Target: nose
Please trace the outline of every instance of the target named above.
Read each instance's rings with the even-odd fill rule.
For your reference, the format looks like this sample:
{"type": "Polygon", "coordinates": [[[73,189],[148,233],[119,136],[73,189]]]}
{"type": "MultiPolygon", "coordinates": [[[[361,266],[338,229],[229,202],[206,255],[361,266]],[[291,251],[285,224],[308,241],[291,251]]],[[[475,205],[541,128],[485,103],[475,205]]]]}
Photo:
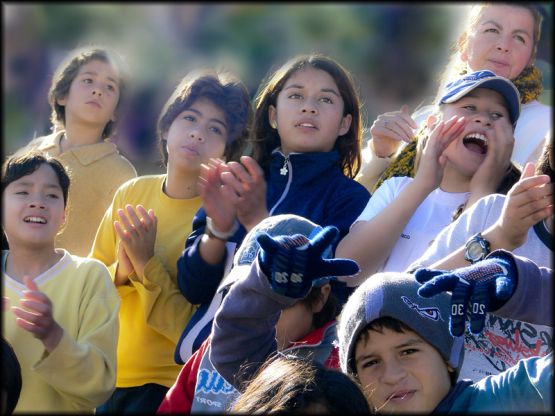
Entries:
{"type": "Polygon", "coordinates": [[[310,114],[314,115],[318,113],[317,107],[313,101],[314,100],[308,99],[303,102],[303,104],[301,108],[301,112],[304,114],[310,114]]]}
{"type": "Polygon", "coordinates": [[[102,88],[100,86],[96,85],[93,87],[92,94],[97,96],[99,97],[102,96],[102,88]]]}
{"type": "Polygon", "coordinates": [[[489,113],[485,112],[480,112],[475,115],[474,120],[475,123],[478,123],[485,127],[491,127],[493,124],[493,119],[489,113]]]}
{"type": "Polygon", "coordinates": [[[393,359],[386,362],[384,362],[384,370],[382,376],[382,381],[385,383],[391,384],[393,385],[398,383],[408,374],[402,365],[397,359],[393,359]]]}
{"type": "Polygon", "coordinates": [[[508,52],[509,50],[509,40],[505,38],[507,37],[501,36],[498,41],[497,45],[496,46],[497,50],[503,52],[508,52]]]}
{"type": "Polygon", "coordinates": [[[46,205],[42,199],[43,198],[37,197],[36,199],[29,203],[29,207],[32,208],[46,209],[46,205]]]}
{"type": "Polygon", "coordinates": [[[200,127],[198,128],[192,129],[189,133],[189,138],[194,141],[199,142],[204,142],[204,136],[201,131],[200,127]]]}

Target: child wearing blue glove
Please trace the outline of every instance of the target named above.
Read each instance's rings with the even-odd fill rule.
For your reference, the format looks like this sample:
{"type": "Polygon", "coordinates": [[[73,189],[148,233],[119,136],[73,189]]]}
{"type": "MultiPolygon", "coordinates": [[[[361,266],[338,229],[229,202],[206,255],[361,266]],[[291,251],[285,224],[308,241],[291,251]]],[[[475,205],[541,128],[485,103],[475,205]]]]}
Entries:
{"type": "Polygon", "coordinates": [[[359,267],[351,260],[330,259],[332,246],[339,234],[338,229],[332,226],[323,228],[300,216],[287,214],[268,217],[251,230],[235,255],[233,267],[222,286],[231,286],[216,314],[211,334],[184,365],[174,385],[169,391],[158,409],[158,413],[220,413],[226,410],[265,360],[277,352],[304,358],[331,368],[338,368],[336,320],[337,300],[331,290],[330,280],[338,276],[355,275],[359,267]]]}
{"type": "MultiPolygon", "coordinates": [[[[364,282],[350,297],[341,314],[338,333],[341,369],[358,380],[373,411],[377,413],[438,413],[553,412],[551,387],[553,379],[552,354],[520,360],[516,365],[496,375],[487,376],[476,382],[469,380],[456,381],[465,355],[464,338],[452,336],[460,323],[449,319],[453,312],[459,310],[459,301],[442,292],[449,290],[458,291],[457,287],[481,288],[489,303],[489,308],[500,306],[495,312],[519,319],[528,319],[546,323],[549,317],[542,312],[535,316],[550,301],[551,287],[551,270],[540,268],[530,261],[502,251],[491,254],[487,262],[447,273],[420,270],[417,279],[426,283],[421,287],[413,275],[406,273],[379,273],[364,282]],[[539,304],[528,302],[529,296],[535,291],[539,304]],[[506,291],[498,282],[509,283],[506,291]],[[421,297],[434,294],[432,298],[421,297]],[[505,298],[510,291],[512,296],[505,298]]],[[[473,299],[476,291],[466,290],[466,297],[473,299]]]]}

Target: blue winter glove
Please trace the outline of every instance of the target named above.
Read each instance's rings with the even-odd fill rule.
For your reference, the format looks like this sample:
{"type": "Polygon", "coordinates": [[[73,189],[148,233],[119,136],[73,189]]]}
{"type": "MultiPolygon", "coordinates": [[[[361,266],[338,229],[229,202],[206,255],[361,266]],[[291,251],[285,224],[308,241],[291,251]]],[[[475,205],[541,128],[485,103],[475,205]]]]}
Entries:
{"type": "Polygon", "coordinates": [[[441,292],[452,291],[451,306],[450,333],[454,336],[461,336],[464,332],[468,306],[470,302],[470,333],[477,334],[483,330],[486,312],[499,309],[512,295],[517,283],[517,274],[516,267],[510,259],[491,257],[467,267],[460,268],[450,271],[426,269],[426,268],[416,270],[415,275],[416,280],[423,285],[418,290],[418,294],[423,297],[431,297],[441,292]]]}
{"type": "Polygon", "coordinates": [[[258,257],[261,268],[268,277],[273,290],[279,294],[293,298],[300,299],[306,297],[313,286],[313,282],[327,278],[333,279],[338,276],[350,276],[359,272],[359,268],[355,261],[344,259],[326,259],[322,257],[336,239],[340,233],[336,227],[329,226],[322,229],[310,241],[306,236],[299,234],[291,236],[278,236],[274,238],[263,232],[256,236],[260,247],[258,257]]]}

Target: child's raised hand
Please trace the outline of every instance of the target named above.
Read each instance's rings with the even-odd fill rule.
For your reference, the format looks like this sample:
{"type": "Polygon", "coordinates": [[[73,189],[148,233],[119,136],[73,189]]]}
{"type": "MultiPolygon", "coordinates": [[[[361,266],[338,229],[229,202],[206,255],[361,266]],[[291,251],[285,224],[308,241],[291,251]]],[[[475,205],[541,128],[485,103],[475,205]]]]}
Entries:
{"type": "Polygon", "coordinates": [[[221,175],[223,183],[230,185],[238,196],[238,199],[236,207],[238,220],[248,231],[269,215],[266,203],[266,183],[263,170],[253,158],[248,156],[241,156],[241,163],[231,162],[227,164],[231,172],[226,172],[221,175]]]}
{"type": "Polygon", "coordinates": [[[142,279],[145,265],[154,255],[154,246],[156,238],[157,224],[157,219],[152,208],[147,212],[143,206],[138,204],[136,208],[128,204],[125,211],[122,209],[117,210],[120,221],[114,221],[114,227],[118,235],[128,257],[138,277],[142,279]]]}
{"type": "Polygon", "coordinates": [[[513,250],[521,246],[526,240],[529,229],[537,223],[553,215],[553,186],[548,175],[534,175],[534,164],[527,162],[519,181],[511,188],[506,197],[501,214],[497,221],[487,230],[482,234],[491,242],[495,242],[496,246],[509,250],[513,250]]]}
{"type": "Polygon", "coordinates": [[[203,206],[207,216],[211,218],[215,227],[219,230],[226,231],[232,228],[236,219],[236,205],[238,200],[238,196],[232,188],[222,182],[221,177],[222,173],[230,171],[229,167],[223,162],[217,159],[211,159],[209,163],[201,165],[201,171],[199,177],[199,184],[200,194],[203,200],[203,206]]]}
{"type": "Polygon", "coordinates": [[[464,117],[453,116],[448,120],[438,122],[431,132],[423,151],[418,169],[415,176],[415,182],[426,188],[430,192],[438,187],[442,180],[446,159],[443,154],[445,150],[453,141],[457,139],[464,130],[466,121],[464,117]]]}
{"type": "Polygon", "coordinates": [[[493,130],[488,136],[487,153],[485,158],[473,176],[470,182],[470,190],[472,202],[480,198],[495,192],[507,171],[515,142],[512,128],[509,122],[495,122],[493,130]]]}
{"type": "Polygon", "coordinates": [[[336,278],[340,276],[353,276],[359,272],[359,268],[356,262],[348,259],[328,259],[323,257],[337,238],[340,230],[332,226],[327,226],[319,232],[310,240],[302,234],[298,234],[291,236],[279,236],[274,238],[263,232],[257,235],[257,240],[260,245],[258,256],[260,266],[270,281],[272,288],[276,293],[293,298],[304,298],[310,291],[314,282],[323,278],[336,278]]]}
{"type": "Polygon", "coordinates": [[[397,150],[400,142],[409,142],[413,140],[415,136],[415,130],[417,126],[415,122],[411,117],[407,106],[403,105],[399,111],[389,112],[379,115],[372,125],[370,131],[372,138],[372,146],[377,157],[388,157],[397,150]]]}
{"type": "Polygon", "coordinates": [[[59,343],[63,335],[63,329],[54,319],[52,313],[52,304],[50,299],[43,293],[38,288],[33,280],[29,276],[24,276],[23,281],[28,290],[23,291],[23,297],[20,302],[23,308],[13,306],[12,310],[16,316],[16,324],[21,328],[33,334],[34,337],[42,341],[45,348],[48,352],[53,351],[59,343]]]}
{"type": "Polygon", "coordinates": [[[470,306],[470,332],[474,334],[480,333],[483,329],[485,320],[486,312],[499,309],[512,295],[517,284],[517,272],[512,260],[501,253],[498,257],[487,258],[472,265],[450,271],[423,268],[415,271],[415,279],[422,285],[418,290],[418,294],[423,297],[431,297],[439,293],[447,291],[452,292],[451,305],[451,318],[449,323],[451,335],[460,336],[464,333],[466,324],[467,312],[470,306]]]}

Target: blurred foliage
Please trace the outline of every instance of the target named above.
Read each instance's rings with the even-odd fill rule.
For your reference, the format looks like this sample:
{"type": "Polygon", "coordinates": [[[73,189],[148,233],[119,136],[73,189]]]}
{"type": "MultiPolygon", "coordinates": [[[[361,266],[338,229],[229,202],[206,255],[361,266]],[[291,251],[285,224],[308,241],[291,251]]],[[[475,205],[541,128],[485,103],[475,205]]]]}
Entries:
{"type": "MultiPolygon", "coordinates": [[[[48,134],[50,127],[46,96],[53,71],[71,49],[87,44],[105,44],[119,50],[129,64],[132,72],[133,95],[127,105],[117,140],[122,152],[137,164],[139,172],[149,170],[157,159],[155,129],[158,113],[175,86],[188,70],[201,66],[224,66],[236,73],[245,83],[254,98],[262,78],[297,53],[320,52],[331,56],[352,72],[363,101],[367,128],[378,114],[397,109],[406,102],[411,108],[435,94],[437,76],[447,61],[449,49],[460,29],[467,5],[463,3],[330,3],[314,4],[292,3],[223,3],[219,4],[179,3],[3,3],[4,49],[4,151],[9,154],[34,136],[48,134]]],[[[545,3],[547,17],[538,55],[539,65],[544,74],[546,88],[551,89],[551,32],[552,4],[545,3]]]]}

